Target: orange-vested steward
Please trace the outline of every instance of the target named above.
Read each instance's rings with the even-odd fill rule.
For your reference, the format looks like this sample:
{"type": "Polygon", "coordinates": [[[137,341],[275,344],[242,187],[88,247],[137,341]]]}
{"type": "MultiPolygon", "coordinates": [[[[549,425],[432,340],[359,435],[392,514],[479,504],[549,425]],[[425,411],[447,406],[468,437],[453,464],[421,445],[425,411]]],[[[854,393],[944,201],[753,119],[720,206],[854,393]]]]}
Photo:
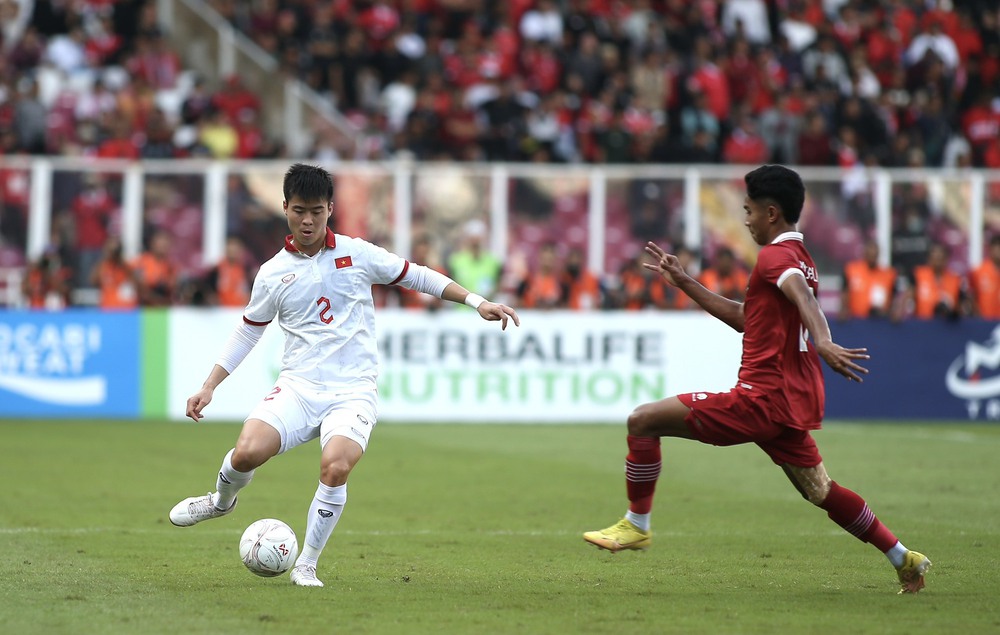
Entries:
{"type": "Polygon", "coordinates": [[[45,308],[45,302],[49,287],[49,282],[45,271],[38,268],[30,268],[27,272],[25,284],[26,292],[26,300],[29,308],[36,309],[45,308]]]}
{"type": "Polygon", "coordinates": [[[889,306],[897,275],[894,269],[887,267],[881,267],[871,268],[865,260],[859,260],[848,263],[845,267],[845,271],[848,297],[848,311],[852,317],[861,318],[869,317],[873,309],[884,314],[889,312],[889,306]]]}
{"type": "Polygon", "coordinates": [[[173,289],[175,276],[173,267],[169,261],[159,258],[152,254],[147,252],[139,255],[134,262],[133,267],[137,272],[143,284],[150,288],[173,289]]]}
{"type": "Polygon", "coordinates": [[[961,278],[956,274],[950,271],[944,271],[938,278],[930,266],[925,265],[914,268],[916,304],[915,311],[916,317],[926,319],[933,318],[935,307],[943,303],[951,309],[955,308],[958,304],[961,287],[961,278]]]}
{"type": "Polygon", "coordinates": [[[627,270],[621,273],[620,282],[620,287],[624,298],[624,302],[622,308],[626,310],[639,310],[643,308],[647,305],[650,295],[650,279],[647,277],[633,270],[627,270]]]}
{"type": "Polygon", "coordinates": [[[136,307],[138,303],[136,290],[131,270],[126,264],[107,261],[100,263],[98,267],[98,276],[100,288],[100,306],[104,309],[131,309],[136,307]]]}
{"type": "Polygon", "coordinates": [[[562,298],[562,287],[558,276],[554,274],[535,274],[529,278],[522,297],[522,303],[525,308],[534,308],[541,307],[550,308],[559,306],[562,298]]]}
{"type": "Polygon", "coordinates": [[[711,291],[724,297],[732,299],[742,299],[745,295],[748,282],[748,274],[741,269],[733,269],[728,275],[722,276],[714,269],[706,269],[702,274],[700,278],[700,283],[711,291]]]}
{"type": "Polygon", "coordinates": [[[230,307],[245,307],[249,299],[249,281],[246,269],[239,264],[223,261],[218,264],[217,292],[219,305],[230,307]]]}
{"type": "Polygon", "coordinates": [[[975,296],[977,310],[980,316],[986,319],[1000,319],[1000,269],[990,260],[986,260],[970,274],[971,283],[975,296]]]}
{"type": "Polygon", "coordinates": [[[600,296],[600,286],[597,277],[587,271],[583,271],[575,278],[567,276],[566,281],[568,289],[568,295],[567,304],[568,308],[575,310],[586,310],[599,308],[600,296]]]}

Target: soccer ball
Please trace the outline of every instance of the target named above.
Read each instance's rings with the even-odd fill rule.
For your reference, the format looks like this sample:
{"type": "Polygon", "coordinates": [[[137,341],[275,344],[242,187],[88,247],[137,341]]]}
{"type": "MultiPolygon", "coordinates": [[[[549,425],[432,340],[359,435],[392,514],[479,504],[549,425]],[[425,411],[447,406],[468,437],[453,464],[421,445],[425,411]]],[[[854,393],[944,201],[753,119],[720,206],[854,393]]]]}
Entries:
{"type": "Polygon", "coordinates": [[[246,567],[254,574],[264,577],[272,577],[280,575],[292,567],[298,554],[298,545],[294,531],[285,523],[276,519],[262,519],[254,522],[244,531],[239,544],[240,555],[246,567]]]}

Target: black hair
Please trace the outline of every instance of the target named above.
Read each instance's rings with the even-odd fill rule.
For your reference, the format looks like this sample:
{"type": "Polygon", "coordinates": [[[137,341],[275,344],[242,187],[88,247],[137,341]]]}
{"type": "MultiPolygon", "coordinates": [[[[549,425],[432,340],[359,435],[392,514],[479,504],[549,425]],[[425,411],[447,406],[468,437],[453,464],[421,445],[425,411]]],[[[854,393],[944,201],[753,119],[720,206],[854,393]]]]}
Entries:
{"type": "Polygon", "coordinates": [[[283,195],[286,202],[297,196],[304,201],[310,202],[320,200],[324,202],[330,202],[333,198],[333,180],[329,172],[322,168],[300,163],[296,163],[289,168],[284,177],[283,184],[283,195]]]}
{"type": "Polygon", "coordinates": [[[797,223],[800,217],[805,197],[805,189],[800,176],[795,171],[780,165],[764,165],[746,174],[745,181],[747,188],[747,197],[756,202],[766,199],[774,203],[780,210],[785,220],[792,224],[797,223]]]}

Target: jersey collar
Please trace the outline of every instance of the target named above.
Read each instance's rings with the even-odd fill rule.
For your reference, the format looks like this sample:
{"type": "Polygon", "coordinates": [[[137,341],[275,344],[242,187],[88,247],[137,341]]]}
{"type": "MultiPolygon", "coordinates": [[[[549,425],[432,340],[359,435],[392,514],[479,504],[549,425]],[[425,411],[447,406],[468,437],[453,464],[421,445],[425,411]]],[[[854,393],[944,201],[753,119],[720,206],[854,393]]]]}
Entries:
{"type": "Polygon", "coordinates": [[[801,232],[793,231],[788,231],[790,232],[785,232],[776,236],[774,240],[772,240],[771,244],[775,244],[789,240],[797,240],[801,242],[803,241],[803,235],[801,232]]]}
{"type": "MultiPolygon", "coordinates": [[[[328,227],[326,229],[325,246],[332,249],[336,247],[336,241],[334,232],[328,227]]],[[[301,253],[292,241],[292,235],[286,235],[284,249],[287,251],[294,253],[301,253]]]]}

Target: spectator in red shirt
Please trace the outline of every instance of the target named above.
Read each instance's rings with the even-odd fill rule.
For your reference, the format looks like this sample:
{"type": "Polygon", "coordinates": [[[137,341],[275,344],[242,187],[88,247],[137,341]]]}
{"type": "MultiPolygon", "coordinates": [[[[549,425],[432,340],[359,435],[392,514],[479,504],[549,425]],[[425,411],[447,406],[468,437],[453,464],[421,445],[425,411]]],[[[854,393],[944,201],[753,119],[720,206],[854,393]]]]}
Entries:
{"type": "Polygon", "coordinates": [[[100,260],[108,235],[108,230],[113,215],[119,211],[119,203],[112,197],[103,174],[88,172],[83,174],[83,188],[70,204],[75,227],[77,258],[77,283],[83,287],[89,282],[93,266],[100,260]]]}
{"type": "Polygon", "coordinates": [[[140,77],[155,89],[171,89],[175,87],[182,66],[179,56],[169,47],[168,43],[159,30],[155,30],[139,36],[136,41],[136,51],[128,59],[124,65],[132,77],[140,77]]]}
{"type": "Polygon", "coordinates": [[[951,34],[954,41],[960,57],[963,62],[967,62],[971,57],[980,57],[983,53],[984,47],[981,35],[973,21],[972,16],[967,8],[963,8],[958,10],[958,22],[954,32],[951,34]]]}
{"type": "Polygon", "coordinates": [[[826,120],[820,112],[812,111],[806,115],[804,127],[798,137],[798,164],[805,166],[828,166],[834,164],[833,141],[827,129],[826,120]]]}
{"type": "Polygon", "coordinates": [[[109,120],[109,137],[99,144],[96,155],[100,158],[119,159],[138,159],[140,155],[139,150],[132,138],[132,133],[128,120],[119,116],[115,118],[113,112],[109,120]]]}
{"type": "Polygon", "coordinates": [[[237,121],[241,110],[245,109],[260,110],[260,101],[250,90],[245,87],[240,77],[234,74],[227,78],[222,89],[212,97],[213,105],[224,113],[229,121],[233,122],[237,121]]]}
{"type": "Polygon", "coordinates": [[[124,44],[124,39],[120,34],[115,32],[112,12],[98,15],[89,24],[88,35],[85,47],[86,54],[92,65],[98,67],[116,62],[124,44]]]}
{"type": "Polygon", "coordinates": [[[985,152],[1000,136],[1000,114],[994,112],[991,106],[992,95],[990,91],[984,89],[978,96],[973,106],[965,112],[962,118],[962,129],[972,148],[974,166],[984,166],[985,152]]]}
{"type": "Polygon", "coordinates": [[[711,43],[707,38],[702,37],[697,40],[691,75],[688,81],[689,85],[689,90],[701,92],[705,95],[705,106],[718,120],[724,120],[728,117],[731,104],[729,88],[724,74],[714,60],[714,55],[711,43]]]}
{"type": "Polygon", "coordinates": [[[722,153],[723,160],[728,163],[739,164],[760,164],[766,162],[769,154],[766,142],[758,133],[756,124],[748,115],[740,113],[731,133],[724,143],[722,153]]]}
{"type": "Polygon", "coordinates": [[[546,43],[537,43],[525,42],[520,58],[522,68],[525,74],[528,88],[538,93],[544,94],[552,91],[559,85],[562,68],[552,46],[546,43]]]}

